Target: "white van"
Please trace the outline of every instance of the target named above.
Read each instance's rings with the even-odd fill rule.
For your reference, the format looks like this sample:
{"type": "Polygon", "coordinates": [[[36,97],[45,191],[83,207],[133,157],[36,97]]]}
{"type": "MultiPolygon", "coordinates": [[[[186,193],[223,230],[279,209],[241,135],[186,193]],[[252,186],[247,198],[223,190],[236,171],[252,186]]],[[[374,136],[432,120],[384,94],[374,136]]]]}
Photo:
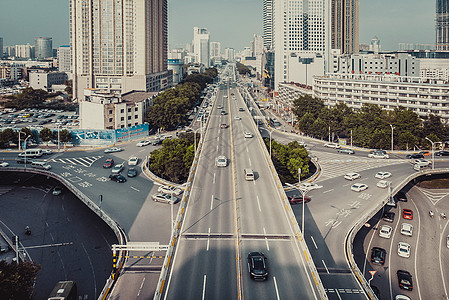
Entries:
{"type": "Polygon", "coordinates": [[[244,169],[245,179],[245,180],[249,181],[253,181],[255,178],[254,173],[252,169],[246,168],[248,169],[244,169]]]}
{"type": "Polygon", "coordinates": [[[34,161],[31,163],[31,167],[34,168],[38,169],[49,170],[51,169],[51,165],[47,164],[46,162],[40,161],[34,161]]]}
{"type": "Polygon", "coordinates": [[[425,168],[430,167],[431,163],[429,161],[423,160],[417,160],[416,162],[415,160],[414,166],[414,170],[419,171],[425,168]]]}
{"type": "Polygon", "coordinates": [[[41,157],[43,153],[42,149],[28,149],[23,152],[22,152],[17,156],[22,157],[28,157],[32,158],[41,157]]]}

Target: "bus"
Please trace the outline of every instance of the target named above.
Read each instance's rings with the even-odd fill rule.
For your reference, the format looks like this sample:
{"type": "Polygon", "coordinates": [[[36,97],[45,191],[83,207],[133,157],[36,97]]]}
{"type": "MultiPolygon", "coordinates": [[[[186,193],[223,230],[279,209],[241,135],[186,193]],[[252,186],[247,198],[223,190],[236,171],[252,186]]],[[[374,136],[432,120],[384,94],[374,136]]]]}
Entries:
{"type": "Polygon", "coordinates": [[[72,281],[59,281],[55,286],[48,298],[48,300],[77,300],[78,297],[77,293],[77,289],[76,282],[72,281]]]}
{"type": "Polygon", "coordinates": [[[274,127],[282,126],[281,125],[281,123],[276,119],[270,118],[270,125],[274,127]]]}

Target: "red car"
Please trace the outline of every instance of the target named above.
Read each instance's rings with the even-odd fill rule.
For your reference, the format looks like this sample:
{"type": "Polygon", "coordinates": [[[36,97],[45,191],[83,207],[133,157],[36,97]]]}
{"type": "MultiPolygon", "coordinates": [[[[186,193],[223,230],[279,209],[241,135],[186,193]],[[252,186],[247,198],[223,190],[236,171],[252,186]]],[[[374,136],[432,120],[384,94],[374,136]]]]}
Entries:
{"type": "Polygon", "coordinates": [[[104,162],[103,168],[111,168],[114,164],[114,160],[112,158],[108,158],[107,160],[106,158],[105,164],[104,162]]]}
{"type": "Polygon", "coordinates": [[[223,128],[225,129],[229,126],[225,123],[222,123],[221,125],[220,123],[220,128],[223,128]]]}
{"type": "Polygon", "coordinates": [[[403,218],[405,219],[412,220],[413,218],[413,214],[412,210],[408,209],[403,209],[402,214],[403,218]]]}
{"type": "MultiPolygon", "coordinates": [[[[302,203],[303,201],[303,196],[301,195],[291,195],[293,196],[288,196],[288,201],[289,199],[290,204],[295,204],[302,203]]],[[[311,198],[308,196],[306,196],[304,197],[305,203],[307,203],[311,201],[311,198]]]]}

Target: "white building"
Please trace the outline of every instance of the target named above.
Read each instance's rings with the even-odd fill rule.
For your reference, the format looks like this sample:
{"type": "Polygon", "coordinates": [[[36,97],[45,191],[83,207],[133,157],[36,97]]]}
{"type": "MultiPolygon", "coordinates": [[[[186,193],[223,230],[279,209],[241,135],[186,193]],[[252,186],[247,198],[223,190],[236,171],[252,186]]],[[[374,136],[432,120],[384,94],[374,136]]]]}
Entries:
{"type": "Polygon", "coordinates": [[[350,107],[357,108],[361,108],[363,104],[368,103],[378,105],[384,109],[391,110],[399,106],[408,108],[417,113],[421,117],[433,114],[440,116],[444,122],[449,122],[449,84],[441,84],[434,80],[428,80],[417,77],[410,77],[391,75],[370,75],[333,74],[326,76],[318,76],[314,78],[313,92],[313,96],[323,100],[326,105],[334,106],[339,103],[345,103],[350,107]]]}
{"type": "Polygon", "coordinates": [[[122,94],[133,90],[146,91],[159,91],[171,86],[171,76],[167,69],[167,0],[70,0],[70,32],[72,53],[74,97],[82,99],[86,88],[94,88],[113,93],[122,94]]]}
{"type": "Polygon", "coordinates": [[[101,92],[99,89],[86,89],[83,101],[80,101],[80,128],[85,129],[115,129],[128,127],[143,124],[147,108],[153,104],[153,99],[159,93],[155,92],[130,92],[121,96],[114,94],[101,92]]]}
{"type": "Polygon", "coordinates": [[[210,55],[211,59],[216,58],[221,58],[221,43],[219,42],[210,42],[210,55]]]}
{"type": "Polygon", "coordinates": [[[29,86],[35,89],[40,89],[44,90],[48,92],[52,92],[52,85],[58,85],[62,84],[66,82],[68,78],[66,73],[62,72],[46,72],[43,70],[38,70],[29,72],[29,86]]]}
{"type": "Polygon", "coordinates": [[[235,50],[232,48],[225,48],[225,59],[229,61],[230,62],[236,61],[235,60],[235,50]]]}
{"type": "Polygon", "coordinates": [[[263,37],[264,45],[265,49],[270,50],[273,48],[273,4],[274,0],[263,0],[263,37]]]}
{"type": "Polygon", "coordinates": [[[34,53],[35,47],[29,44],[25,44],[27,45],[15,45],[15,57],[24,58],[34,58],[34,53]]]}
{"type": "Polygon", "coordinates": [[[193,45],[194,54],[196,58],[195,62],[203,64],[206,68],[210,67],[210,33],[208,33],[206,28],[202,28],[194,27],[194,32],[192,44],[194,44],[193,45]]]}
{"type": "Polygon", "coordinates": [[[58,70],[61,72],[71,73],[71,53],[70,46],[60,46],[57,50],[58,70]]]}

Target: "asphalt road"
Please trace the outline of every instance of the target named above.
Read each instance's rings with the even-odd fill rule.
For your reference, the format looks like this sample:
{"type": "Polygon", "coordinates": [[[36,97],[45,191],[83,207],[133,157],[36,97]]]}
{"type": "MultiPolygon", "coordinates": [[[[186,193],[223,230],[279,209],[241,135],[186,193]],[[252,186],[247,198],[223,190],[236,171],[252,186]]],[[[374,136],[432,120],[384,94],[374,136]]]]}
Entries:
{"type": "Polygon", "coordinates": [[[118,242],[115,235],[109,227],[71,193],[67,189],[59,196],[52,195],[52,188],[57,185],[57,181],[39,175],[6,173],[2,172],[2,179],[0,187],[0,226],[7,236],[18,235],[21,243],[26,249],[32,260],[38,262],[42,267],[37,279],[33,299],[46,299],[56,283],[60,280],[73,280],[77,282],[79,295],[85,299],[94,299],[98,297],[112,269],[112,260],[111,245],[118,242]],[[30,237],[24,234],[24,226],[29,226],[32,231],[30,237]]]}

